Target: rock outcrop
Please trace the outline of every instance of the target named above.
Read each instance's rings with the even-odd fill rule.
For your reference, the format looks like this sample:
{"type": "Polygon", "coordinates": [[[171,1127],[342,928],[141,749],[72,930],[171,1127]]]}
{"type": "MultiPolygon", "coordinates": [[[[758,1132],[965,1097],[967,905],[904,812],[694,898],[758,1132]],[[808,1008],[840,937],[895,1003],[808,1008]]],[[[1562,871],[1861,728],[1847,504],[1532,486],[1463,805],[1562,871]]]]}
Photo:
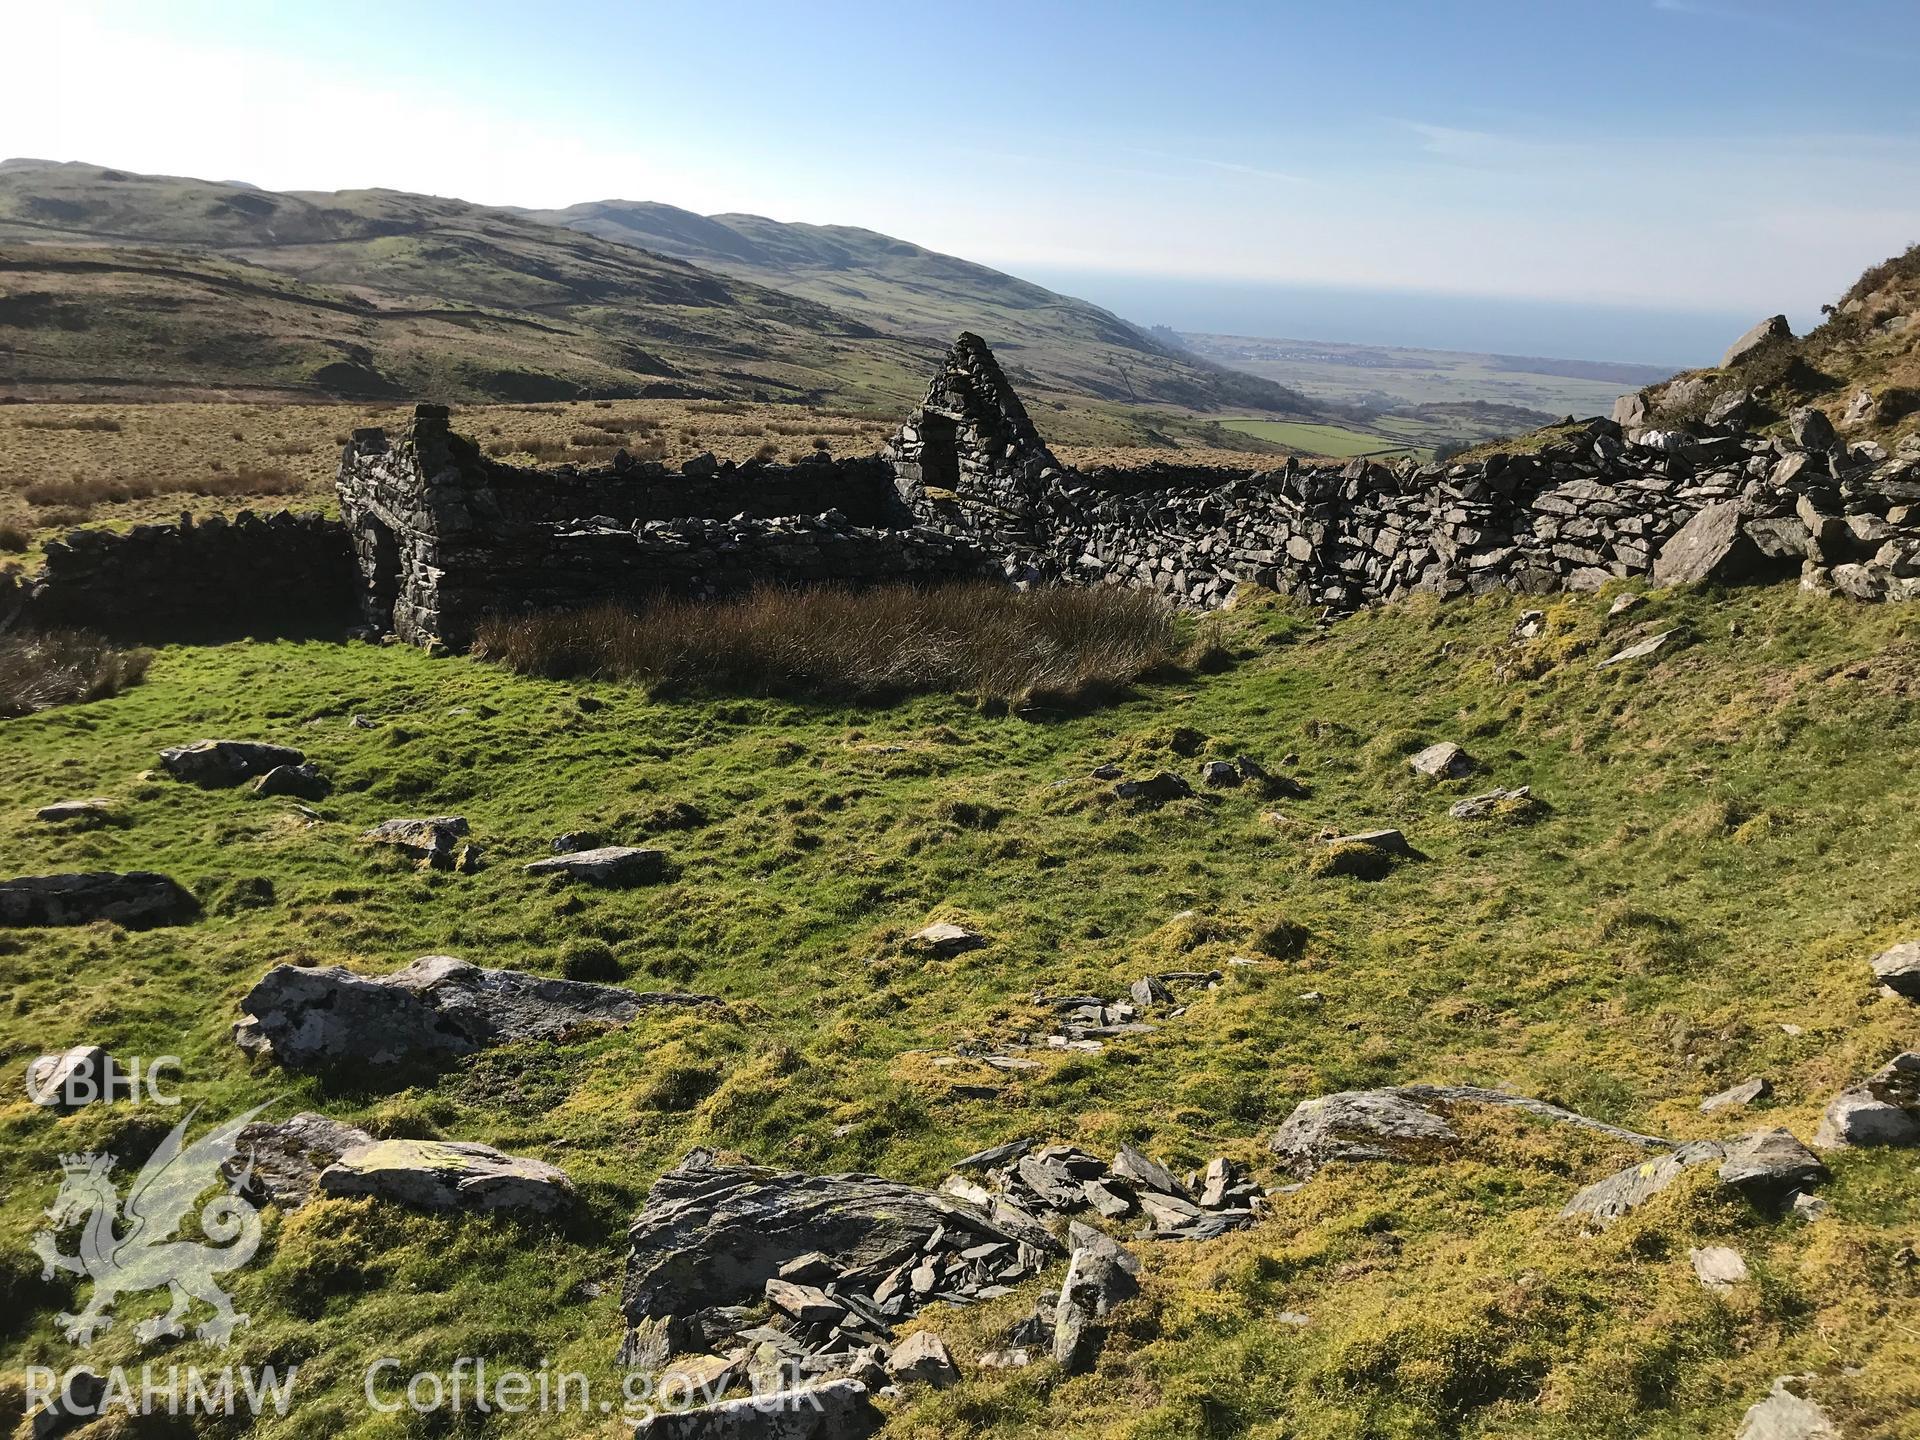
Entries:
{"type": "Polygon", "coordinates": [[[1562,1215],[1585,1218],[1599,1225],[1608,1224],[1668,1188],[1692,1167],[1709,1164],[1718,1165],[1717,1182],[1744,1195],[1759,1207],[1777,1211],[1790,1207],[1796,1197],[1827,1178],[1827,1167],[1786,1129],[1753,1132],[1732,1141],[1700,1140],[1685,1143],[1657,1158],[1628,1167],[1581,1190],[1566,1204],[1562,1215]]]}
{"type": "Polygon", "coordinates": [[[1669,1142],[1592,1119],[1549,1103],[1484,1087],[1415,1085],[1367,1091],[1343,1092],[1300,1103],[1271,1139],[1269,1148],[1286,1166],[1306,1175],[1330,1163],[1387,1160],[1419,1161],[1437,1158],[1455,1148],[1460,1138],[1450,1119],[1453,1111],[1461,1106],[1489,1106],[1515,1110],[1548,1122],[1576,1126],[1637,1146],[1665,1149],[1669,1142]]]}
{"type": "Polygon", "coordinates": [[[0,927],[63,927],[109,921],[133,930],[184,923],[199,915],[199,901],[170,877],[156,872],[136,871],[124,873],[104,872],[60,874],[0,881],[0,927]]]}
{"type": "Polygon", "coordinates": [[[1812,1144],[1822,1149],[1850,1146],[1908,1146],[1920,1144],[1920,1052],[1905,1052],[1897,1056],[1865,1081],[1842,1091],[1828,1104],[1812,1144]]]}
{"type": "Polygon", "coordinates": [[[296,767],[304,764],[305,756],[298,749],[264,742],[209,739],[165,748],[160,753],[161,766],[174,778],[205,788],[231,788],[281,767],[296,767]]]}
{"type": "Polygon", "coordinates": [[[426,1209],[519,1210],[550,1213],[566,1207],[573,1195],[573,1186],[563,1171],[544,1162],[512,1157],[484,1144],[398,1139],[371,1142],[350,1148],[318,1175],[317,1189],[327,1196],[372,1196],[426,1209]]]}
{"type": "Polygon", "coordinates": [[[493,1046],[526,1040],[558,1038],[580,1030],[625,1024],[653,1007],[722,1006],[714,997],[672,992],[647,992],[480,967],[447,956],[426,956],[392,975],[366,977],[338,967],[275,966],[242,1000],[244,1015],[234,1030],[239,1046],[293,1070],[366,1066],[381,1068],[438,1062],[493,1046]]]}

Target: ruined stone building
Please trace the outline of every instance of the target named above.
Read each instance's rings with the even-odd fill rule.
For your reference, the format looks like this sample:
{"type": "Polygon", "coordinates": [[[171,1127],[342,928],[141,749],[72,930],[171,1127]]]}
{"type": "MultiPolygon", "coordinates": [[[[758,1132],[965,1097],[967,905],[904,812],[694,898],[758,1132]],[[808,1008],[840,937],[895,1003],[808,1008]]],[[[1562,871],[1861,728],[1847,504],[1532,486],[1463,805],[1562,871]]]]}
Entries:
{"type": "Polygon", "coordinates": [[[1844,444],[1816,411],[1795,413],[1792,442],[1715,426],[1698,433],[1628,428],[1597,418],[1538,449],[1465,464],[1369,463],[1234,470],[1173,464],[1081,472],[1058,463],[983,341],[962,334],[915,409],[878,456],[787,465],[692,463],[680,470],[624,460],[602,469],[525,469],[493,461],[452,430],[444,407],[422,405],[401,435],[360,430],[345,447],[337,477],[342,520],[284,514],[75,534],[49,545],[39,575],[0,574],[0,624],[66,624],[164,640],[212,628],[238,634],[333,626],[355,612],[373,631],[416,643],[467,644],[486,616],[736,592],[759,583],[863,585],[980,575],[1022,583],[1113,583],[1148,589],[1190,608],[1219,606],[1242,584],[1270,587],[1337,611],[1410,593],[1549,592],[1641,576],[1663,581],[1801,576],[1803,585],[1868,600],[1920,597],[1920,439],[1890,455],[1876,444],[1844,444]]]}
{"type": "Polygon", "coordinates": [[[1702,519],[1668,569],[1709,569],[1721,578],[1791,572],[1865,599],[1920,594],[1920,454],[1874,455],[1871,447],[1799,446],[1742,434],[1632,433],[1602,419],[1542,451],[1463,465],[1369,463],[1237,471],[1170,465],[1081,473],[1055,460],[984,341],[962,334],[925,396],[878,458],[669,470],[654,463],[544,472],[500,464],[451,432],[444,408],[423,405],[404,435],[356,432],[338,472],[342,513],[360,569],[362,608],[370,625],[406,640],[464,643],[485,615],[643,600],[651,594],[720,595],[760,582],[860,584],[978,574],[1035,582],[1116,583],[1149,588],[1187,606],[1218,606],[1241,584],[1265,585],[1338,610],[1411,592],[1554,591],[1651,573],[1670,539],[1702,519]]]}

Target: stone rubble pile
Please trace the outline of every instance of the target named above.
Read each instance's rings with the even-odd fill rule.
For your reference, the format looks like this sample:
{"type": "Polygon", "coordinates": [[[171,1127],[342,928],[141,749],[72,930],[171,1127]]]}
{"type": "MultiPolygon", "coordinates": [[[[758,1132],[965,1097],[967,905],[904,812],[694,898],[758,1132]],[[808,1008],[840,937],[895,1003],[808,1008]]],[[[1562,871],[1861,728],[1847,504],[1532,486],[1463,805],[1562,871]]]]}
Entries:
{"type": "Polygon", "coordinates": [[[814,1175],[723,1163],[697,1150],[657,1181],[631,1228],[621,1307],[629,1328],[621,1363],[655,1369],[684,1354],[720,1356],[728,1365],[750,1366],[758,1355],[789,1363],[811,1375],[856,1374],[881,1361],[896,1326],[936,1300],[964,1304],[992,1298],[1036,1273],[1060,1253],[1060,1246],[1032,1215],[1007,1202],[982,1206],[871,1175],[814,1175]]]}
{"type": "Polygon", "coordinates": [[[1264,1202],[1264,1192],[1223,1156],[1212,1160],[1204,1171],[1182,1181],[1133,1147],[1121,1146],[1110,1163],[1071,1145],[1041,1145],[1023,1139],[960,1160],[942,1188],[943,1193],[996,1210],[1009,1205],[1025,1216],[1076,1215],[1090,1210],[1111,1221],[1140,1219],[1143,1233],[1158,1239],[1207,1240],[1252,1223],[1264,1202]]]}

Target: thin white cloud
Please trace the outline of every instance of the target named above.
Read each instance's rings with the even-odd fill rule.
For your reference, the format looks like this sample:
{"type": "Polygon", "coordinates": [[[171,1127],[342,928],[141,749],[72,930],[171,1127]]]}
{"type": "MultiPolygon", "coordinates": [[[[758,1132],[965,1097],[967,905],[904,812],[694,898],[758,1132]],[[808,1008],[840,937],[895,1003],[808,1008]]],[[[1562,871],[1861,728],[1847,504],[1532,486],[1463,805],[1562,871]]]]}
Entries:
{"type": "Polygon", "coordinates": [[[1822,23],[1815,24],[1774,13],[1729,3],[1714,3],[1710,0],[1652,0],[1652,9],[1666,14],[1758,28],[1792,38],[1797,42],[1860,59],[1883,61],[1890,55],[1886,47],[1863,44],[1850,38],[1828,17],[1822,17],[1822,23]]]}

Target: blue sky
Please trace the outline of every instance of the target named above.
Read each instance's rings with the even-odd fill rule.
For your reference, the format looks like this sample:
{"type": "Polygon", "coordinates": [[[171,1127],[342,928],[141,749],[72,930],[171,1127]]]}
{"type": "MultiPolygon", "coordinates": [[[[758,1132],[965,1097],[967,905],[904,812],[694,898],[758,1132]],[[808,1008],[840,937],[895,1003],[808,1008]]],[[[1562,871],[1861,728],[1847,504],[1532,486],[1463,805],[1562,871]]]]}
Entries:
{"type": "Polygon", "coordinates": [[[1784,309],[1804,324],[1862,268],[1920,237],[1920,5],[1911,0],[1511,0],[1167,5],[670,3],[183,3],[10,3],[3,24],[14,58],[0,106],[0,151],[311,189],[383,184],[497,203],[552,205],[613,196],[869,227],[1016,271],[1178,308],[1202,288],[1482,297],[1573,315],[1626,306],[1704,323],[1784,309]]]}

